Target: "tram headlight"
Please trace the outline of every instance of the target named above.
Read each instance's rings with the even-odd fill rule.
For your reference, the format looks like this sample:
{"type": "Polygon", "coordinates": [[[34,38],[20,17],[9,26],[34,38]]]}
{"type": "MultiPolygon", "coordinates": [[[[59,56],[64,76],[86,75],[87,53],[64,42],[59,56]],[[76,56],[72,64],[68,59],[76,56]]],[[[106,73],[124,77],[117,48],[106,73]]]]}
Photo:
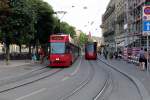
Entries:
{"type": "Polygon", "coordinates": [[[56,61],[59,61],[61,59],[57,58],[56,57],[56,61]]]}

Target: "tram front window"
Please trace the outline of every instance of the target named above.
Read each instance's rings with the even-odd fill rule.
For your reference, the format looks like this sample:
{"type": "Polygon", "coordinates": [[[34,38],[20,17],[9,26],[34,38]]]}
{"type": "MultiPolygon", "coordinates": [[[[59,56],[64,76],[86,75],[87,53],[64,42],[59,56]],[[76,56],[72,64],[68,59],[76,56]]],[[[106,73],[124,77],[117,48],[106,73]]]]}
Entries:
{"type": "Polygon", "coordinates": [[[51,50],[51,54],[60,54],[65,53],[65,43],[52,43],[50,44],[51,50]]]}
{"type": "Polygon", "coordinates": [[[94,52],[94,46],[92,45],[87,45],[86,51],[89,52],[94,52]]]}

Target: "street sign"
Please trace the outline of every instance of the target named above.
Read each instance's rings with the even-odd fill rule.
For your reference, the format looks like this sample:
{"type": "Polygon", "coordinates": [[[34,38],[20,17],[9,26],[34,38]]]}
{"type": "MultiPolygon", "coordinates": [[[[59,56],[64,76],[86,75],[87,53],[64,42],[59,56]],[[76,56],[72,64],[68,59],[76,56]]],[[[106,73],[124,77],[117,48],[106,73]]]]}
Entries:
{"type": "Polygon", "coordinates": [[[143,6],[143,20],[150,20],[150,6],[143,6]]]}
{"type": "Polygon", "coordinates": [[[146,32],[150,32],[150,21],[143,21],[143,31],[146,32]]]}
{"type": "Polygon", "coordinates": [[[150,15],[150,7],[148,6],[147,5],[144,9],[144,14],[149,15],[150,15]]]}
{"type": "Polygon", "coordinates": [[[146,36],[150,35],[150,6],[146,5],[147,6],[143,6],[143,30],[142,28],[143,32],[143,35],[146,36]]]}
{"type": "Polygon", "coordinates": [[[145,36],[150,35],[150,21],[143,21],[143,36],[145,36]]]}

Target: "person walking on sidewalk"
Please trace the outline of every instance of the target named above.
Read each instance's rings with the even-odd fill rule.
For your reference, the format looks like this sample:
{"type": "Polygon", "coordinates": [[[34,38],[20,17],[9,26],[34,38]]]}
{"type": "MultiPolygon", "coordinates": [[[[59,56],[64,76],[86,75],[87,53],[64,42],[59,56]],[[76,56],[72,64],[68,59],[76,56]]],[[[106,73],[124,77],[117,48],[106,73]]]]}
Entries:
{"type": "Polygon", "coordinates": [[[45,55],[46,55],[44,49],[42,48],[41,47],[39,52],[41,63],[40,61],[41,65],[44,61],[45,55]]]}
{"type": "Polygon", "coordinates": [[[104,54],[105,59],[107,59],[108,55],[108,51],[106,50],[105,49],[104,54]]]}
{"type": "Polygon", "coordinates": [[[115,59],[119,58],[118,57],[118,52],[116,51],[115,50],[114,55],[115,59]]]}
{"type": "Polygon", "coordinates": [[[142,70],[143,70],[145,65],[144,66],[145,62],[145,57],[143,48],[141,48],[141,50],[139,52],[139,69],[142,70]]]}

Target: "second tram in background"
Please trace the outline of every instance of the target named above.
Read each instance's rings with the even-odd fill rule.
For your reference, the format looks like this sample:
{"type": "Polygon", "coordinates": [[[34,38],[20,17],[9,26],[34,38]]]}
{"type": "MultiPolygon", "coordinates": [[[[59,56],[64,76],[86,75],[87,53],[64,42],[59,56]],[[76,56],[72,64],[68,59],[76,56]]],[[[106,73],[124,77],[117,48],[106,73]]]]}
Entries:
{"type": "Polygon", "coordinates": [[[61,67],[70,66],[75,60],[79,56],[80,50],[80,48],[76,46],[73,40],[70,36],[71,35],[66,35],[62,34],[64,35],[51,35],[50,38],[49,42],[50,48],[49,60],[50,62],[49,66],[54,67],[61,67]]]}
{"type": "Polygon", "coordinates": [[[96,60],[97,58],[97,42],[89,42],[85,44],[85,59],[88,60],[96,60]]]}

